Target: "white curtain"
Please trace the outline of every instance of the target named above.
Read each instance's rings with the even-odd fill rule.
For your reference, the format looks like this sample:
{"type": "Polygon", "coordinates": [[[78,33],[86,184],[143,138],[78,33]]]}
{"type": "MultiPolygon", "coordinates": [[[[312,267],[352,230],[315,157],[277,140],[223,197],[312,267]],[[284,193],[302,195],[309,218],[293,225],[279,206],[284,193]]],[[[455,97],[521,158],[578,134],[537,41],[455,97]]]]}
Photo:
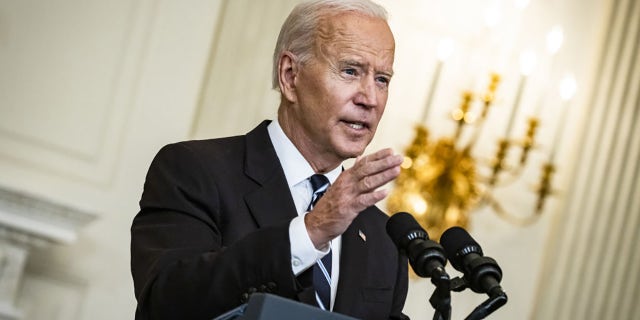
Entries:
{"type": "Polygon", "coordinates": [[[545,261],[533,319],[637,319],[640,312],[638,297],[640,293],[640,249],[640,124],[640,2],[635,0],[613,0],[596,79],[592,87],[589,107],[585,116],[583,140],[575,142],[580,146],[573,169],[575,173],[568,189],[568,200],[547,246],[551,250],[545,261]]]}

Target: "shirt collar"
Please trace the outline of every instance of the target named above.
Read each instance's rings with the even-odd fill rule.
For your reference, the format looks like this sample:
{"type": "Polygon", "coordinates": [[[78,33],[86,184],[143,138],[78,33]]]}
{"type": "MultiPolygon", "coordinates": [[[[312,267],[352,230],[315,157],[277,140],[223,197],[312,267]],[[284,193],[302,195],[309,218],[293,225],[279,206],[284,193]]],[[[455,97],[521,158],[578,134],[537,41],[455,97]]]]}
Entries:
{"type": "MultiPolygon", "coordinates": [[[[286,135],[276,119],[269,124],[267,128],[271,140],[282,167],[284,171],[287,182],[290,188],[306,180],[315,173],[311,166],[302,155],[286,135]]],[[[329,180],[332,185],[343,170],[341,165],[324,175],[329,179],[329,180]]]]}

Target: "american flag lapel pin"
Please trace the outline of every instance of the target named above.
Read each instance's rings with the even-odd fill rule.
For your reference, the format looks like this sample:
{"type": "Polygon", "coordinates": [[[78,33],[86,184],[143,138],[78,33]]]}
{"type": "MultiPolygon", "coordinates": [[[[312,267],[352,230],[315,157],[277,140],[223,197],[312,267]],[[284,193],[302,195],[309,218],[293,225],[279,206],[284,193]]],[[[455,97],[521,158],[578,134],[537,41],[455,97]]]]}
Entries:
{"type": "Polygon", "coordinates": [[[358,230],[358,234],[361,239],[365,242],[366,242],[366,236],[362,230],[358,230]]]}

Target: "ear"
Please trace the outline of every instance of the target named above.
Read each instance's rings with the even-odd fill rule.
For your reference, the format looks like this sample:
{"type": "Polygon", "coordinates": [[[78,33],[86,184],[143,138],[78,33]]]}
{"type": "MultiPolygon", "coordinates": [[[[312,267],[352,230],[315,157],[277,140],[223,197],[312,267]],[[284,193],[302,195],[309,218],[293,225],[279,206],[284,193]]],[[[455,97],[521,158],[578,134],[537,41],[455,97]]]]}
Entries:
{"type": "Polygon", "coordinates": [[[297,100],[296,94],[296,90],[295,82],[297,75],[299,69],[297,64],[296,57],[294,54],[288,51],[284,51],[280,56],[278,63],[278,73],[279,87],[282,94],[287,100],[293,103],[297,100]]]}

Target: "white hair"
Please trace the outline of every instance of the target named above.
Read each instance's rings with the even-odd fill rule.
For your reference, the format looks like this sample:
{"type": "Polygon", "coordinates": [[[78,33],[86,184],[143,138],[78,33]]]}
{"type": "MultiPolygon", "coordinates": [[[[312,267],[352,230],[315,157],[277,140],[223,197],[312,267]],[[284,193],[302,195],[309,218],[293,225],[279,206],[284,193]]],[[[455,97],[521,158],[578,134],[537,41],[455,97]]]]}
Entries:
{"type": "Polygon", "coordinates": [[[280,31],[273,56],[272,83],[273,89],[279,90],[278,71],[278,64],[281,53],[285,51],[289,51],[296,55],[300,63],[305,63],[313,56],[313,46],[316,39],[316,33],[321,18],[330,15],[334,15],[347,12],[353,12],[380,19],[387,21],[388,17],[387,12],[383,7],[369,0],[314,0],[312,1],[307,1],[297,5],[291,12],[283,24],[280,31]]]}

